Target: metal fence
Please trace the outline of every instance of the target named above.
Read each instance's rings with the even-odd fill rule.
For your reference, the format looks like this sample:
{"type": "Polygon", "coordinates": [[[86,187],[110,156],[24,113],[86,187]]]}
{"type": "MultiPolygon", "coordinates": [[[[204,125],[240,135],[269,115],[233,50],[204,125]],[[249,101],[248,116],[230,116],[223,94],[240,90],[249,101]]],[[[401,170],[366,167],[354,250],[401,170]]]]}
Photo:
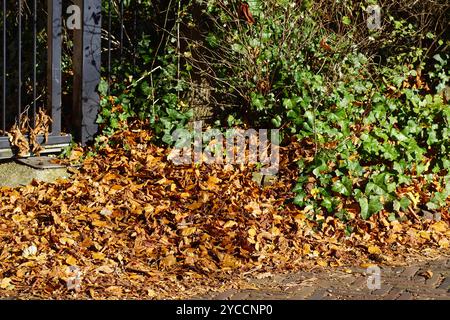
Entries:
{"type": "Polygon", "coordinates": [[[24,130],[24,136],[28,137],[23,122],[29,119],[27,123],[28,129],[32,129],[39,109],[45,110],[46,114],[51,117],[52,122],[46,142],[43,133],[38,138],[48,152],[54,151],[69,143],[72,139],[71,133],[83,144],[91,140],[97,131],[96,119],[98,110],[99,99],[97,88],[100,78],[101,28],[101,0],[77,0],[73,1],[57,0],[21,0],[13,1],[3,0],[0,9],[2,56],[0,63],[1,86],[0,93],[0,159],[14,156],[14,149],[7,134],[14,125],[24,130]],[[75,3],[80,9],[82,22],[80,28],[72,30],[66,28],[65,17],[67,6],[75,3]]]}
{"type": "MultiPolygon", "coordinates": [[[[44,134],[38,137],[39,142],[45,147],[45,151],[52,152],[68,144],[73,139],[84,144],[92,140],[99,128],[96,123],[99,107],[98,85],[102,76],[110,83],[120,83],[126,75],[119,66],[126,64],[128,69],[133,74],[139,56],[137,45],[143,34],[158,38],[163,29],[153,33],[148,10],[159,10],[166,5],[165,1],[159,0],[150,3],[152,7],[137,0],[3,0],[0,5],[0,35],[1,39],[0,80],[0,159],[14,157],[14,147],[10,142],[8,133],[14,125],[19,126],[28,118],[29,129],[33,127],[37,112],[42,109],[51,117],[52,122],[47,142],[44,142],[44,134]],[[72,29],[69,22],[79,12],[80,24],[72,29]]],[[[167,11],[157,15],[163,19],[167,19],[167,11]]]]}
{"type": "Polygon", "coordinates": [[[119,80],[124,74],[112,74],[112,64],[121,64],[126,61],[132,63],[135,67],[137,56],[137,42],[142,34],[142,23],[148,23],[145,18],[145,12],[140,12],[140,0],[129,0],[125,6],[124,0],[108,0],[103,2],[103,15],[105,18],[103,24],[103,47],[102,64],[105,66],[104,71],[108,82],[119,80]],[[140,26],[137,25],[140,20],[140,26]]]}

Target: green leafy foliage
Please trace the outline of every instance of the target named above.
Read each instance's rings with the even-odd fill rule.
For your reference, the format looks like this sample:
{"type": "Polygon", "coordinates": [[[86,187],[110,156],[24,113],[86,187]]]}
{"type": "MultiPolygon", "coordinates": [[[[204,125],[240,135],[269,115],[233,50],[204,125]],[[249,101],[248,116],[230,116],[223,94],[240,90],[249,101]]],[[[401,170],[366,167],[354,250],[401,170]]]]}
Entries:
{"type": "MultiPolygon", "coordinates": [[[[158,34],[158,28],[152,30],[152,24],[144,25],[140,31],[132,30],[141,37],[136,39],[137,44],[132,59],[125,59],[121,56],[113,58],[110,83],[104,79],[100,84],[98,90],[101,96],[101,111],[97,120],[101,127],[104,134],[110,135],[134,119],[138,119],[147,123],[154,131],[158,140],[171,144],[171,132],[177,128],[185,126],[192,117],[192,111],[186,105],[181,97],[181,93],[187,88],[185,78],[189,72],[177,68],[181,58],[177,53],[177,44],[179,40],[171,34],[158,34]]],[[[170,25],[175,28],[173,19],[181,13],[176,11],[178,7],[176,1],[169,4],[161,3],[153,3],[149,1],[143,1],[138,4],[141,15],[147,12],[147,19],[162,25],[170,25]],[[164,22],[159,20],[152,8],[154,6],[168,10],[164,22]]],[[[130,1],[124,1],[124,7],[130,11],[133,5],[130,1]]],[[[120,23],[120,17],[113,14],[112,18],[120,23]]]]}
{"type": "Polygon", "coordinates": [[[299,161],[300,178],[294,189],[294,204],[312,209],[317,215],[334,214],[346,221],[351,218],[350,212],[356,207],[365,220],[383,210],[391,211],[393,220],[398,213],[414,207],[425,207],[433,211],[443,205],[449,196],[450,112],[448,89],[450,78],[448,65],[450,44],[441,22],[432,20],[432,29],[414,15],[406,16],[408,11],[438,10],[425,0],[422,8],[413,3],[385,5],[389,10],[383,13],[383,29],[369,30],[365,28],[365,9],[372,1],[302,1],[301,6],[289,0],[247,1],[255,23],[242,16],[240,2],[194,0],[181,3],[173,0],[167,9],[173,20],[165,35],[159,43],[144,34],[138,43],[139,63],[135,71],[127,62],[115,66],[114,72],[126,75],[124,82],[113,82],[109,90],[103,82],[99,88],[102,94],[102,112],[98,120],[110,134],[130,118],[146,119],[161,141],[170,144],[172,130],[185,126],[193,116],[193,110],[185,98],[192,89],[190,85],[194,77],[206,79],[212,89],[214,100],[225,112],[223,119],[215,119],[214,124],[220,126],[245,126],[283,129],[284,133],[314,144],[314,157],[299,161]],[[426,190],[427,196],[417,199],[406,191],[418,187],[426,190]]]}
{"type": "MultiPolygon", "coordinates": [[[[316,150],[313,161],[303,162],[299,169],[302,176],[295,187],[294,203],[302,207],[311,206],[316,213],[341,214],[354,204],[358,204],[360,215],[366,219],[382,210],[405,211],[410,206],[425,205],[430,208],[436,208],[445,203],[448,194],[430,188],[431,198],[423,203],[412,203],[401,193],[401,189],[418,183],[418,179],[425,178],[426,184],[436,183],[445,187],[449,161],[449,106],[439,92],[448,85],[447,54],[431,54],[421,46],[418,39],[435,39],[438,47],[443,48],[444,41],[438,41],[437,35],[430,31],[422,36],[418,31],[417,25],[390,13],[385,16],[386,31],[368,33],[368,39],[378,39],[378,55],[382,55],[384,63],[374,67],[375,55],[363,47],[355,47],[352,37],[358,32],[353,23],[361,17],[354,15],[366,6],[355,7],[351,1],[345,2],[339,22],[348,33],[339,33],[321,24],[324,12],[319,3],[316,10],[307,11],[289,2],[277,1],[249,2],[250,9],[256,21],[254,25],[235,19],[220,5],[221,1],[209,1],[206,15],[212,22],[203,47],[188,47],[189,56],[203,57],[216,78],[215,87],[222,95],[222,103],[242,105],[231,118],[242,118],[254,126],[285,128],[290,134],[295,134],[300,141],[309,140],[314,142],[316,150]],[[216,60],[207,58],[214,49],[216,60]],[[435,89],[425,86],[427,80],[435,89]]],[[[199,69],[197,62],[193,59],[187,61],[199,69]]]]}

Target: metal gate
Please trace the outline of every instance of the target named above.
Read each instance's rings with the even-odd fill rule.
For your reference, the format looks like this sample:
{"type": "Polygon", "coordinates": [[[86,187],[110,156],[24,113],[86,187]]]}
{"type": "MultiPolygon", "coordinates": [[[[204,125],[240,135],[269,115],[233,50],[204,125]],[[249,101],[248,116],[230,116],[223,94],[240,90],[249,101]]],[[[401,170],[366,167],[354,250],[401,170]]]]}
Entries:
{"type": "MultiPolygon", "coordinates": [[[[11,143],[8,134],[14,126],[17,130],[22,130],[25,138],[30,138],[28,131],[34,128],[39,110],[43,110],[51,119],[51,126],[47,133],[38,135],[37,139],[44,149],[43,152],[53,152],[70,143],[72,139],[71,132],[78,141],[85,145],[97,132],[96,118],[98,111],[99,98],[97,88],[100,78],[101,24],[101,0],[19,0],[13,1],[3,0],[1,6],[1,35],[2,43],[0,67],[1,82],[0,97],[0,158],[14,157],[14,147],[11,143]],[[66,7],[74,3],[80,8],[82,22],[79,28],[71,30],[67,28],[64,18],[66,7]]],[[[28,155],[33,155],[31,151],[28,155]]]]}

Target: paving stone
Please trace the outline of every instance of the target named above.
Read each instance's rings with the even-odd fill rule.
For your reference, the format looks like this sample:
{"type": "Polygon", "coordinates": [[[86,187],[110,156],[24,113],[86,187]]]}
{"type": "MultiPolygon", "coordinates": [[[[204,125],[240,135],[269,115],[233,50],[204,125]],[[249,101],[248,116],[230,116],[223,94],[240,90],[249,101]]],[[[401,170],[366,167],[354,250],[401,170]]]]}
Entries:
{"type": "Polygon", "coordinates": [[[441,282],[442,281],[442,277],[438,272],[434,272],[432,277],[426,280],[425,284],[434,288],[438,286],[441,282]]]}
{"type": "Polygon", "coordinates": [[[315,292],[312,296],[307,299],[309,300],[322,300],[328,294],[326,290],[326,289],[321,288],[316,291],[315,292]]]}
{"type": "Polygon", "coordinates": [[[448,290],[446,291],[450,292],[450,276],[447,277],[443,280],[439,286],[439,289],[448,290]]]}
{"type": "Polygon", "coordinates": [[[450,267],[450,259],[448,259],[446,264],[445,265],[446,267],[450,267]]]}
{"type": "Polygon", "coordinates": [[[342,294],[338,295],[340,300],[371,300],[375,298],[375,297],[372,296],[371,298],[370,294],[369,294],[362,292],[347,292],[346,294],[342,294]]]}
{"type": "Polygon", "coordinates": [[[416,274],[420,269],[420,267],[418,266],[410,266],[406,268],[405,269],[401,275],[411,280],[416,274]]]}
{"type": "Polygon", "coordinates": [[[425,285],[426,283],[426,279],[427,281],[426,277],[418,274],[416,274],[416,275],[411,281],[416,284],[418,284],[425,285]]]}
{"type": "Polygon", "coordinates": [[[237,292],[236,290],[227,290],[219,294],[214,297],[215,300],[229,300],[231,296],[237,292]]]}
{"type": "Polygon", "coordinates": [[[397,268],[395,268],[392,270],[395,275],[397,275],[402,274],[405,270],[405,268],[401,267],[397,268]]]}
{"type": "Polygon", "coordinates": [[[375,290],[370,293],[373,295],[379,296],[381,295],[385,295],[389,293],[393,288],[393,286],[388,284],[382,284],[380,289],[375,290]]]}
{"type": "Polygon", "coordinates": [[[404,290],[399,288],[393,288],[387,295],[383,296],[383,299],[388,300],[392,300],[397,299],[404,290]]]}
{"type": "Polygon", "coordinates": [[[330,295],[326,295],[320,300],[337,300],[337,297],[330,295]]]}
{"type": "Polygon", "coordinates": [[[231,295],[229,299],[230,300],[244,300],[248,298],[249,298],[250,294],[251,293],[247,292],[243,291],[244,292],[237,292],[231,295]]]}
{"type": "Polygon", "coordinates": [[[396,299],[399,300],[412,300],[413,298],[413,297],[412,293],[405,291],[400,294],[400,296],[396,299]]]}
{"type": "Polygon", "coordinates": [[[298,272],[291,274],[277,275],[262,282],[248,281],[254,283],[257,288],[256,290],[241,290],[231,289],[222,293],[205,295],[202,299],[221,299],[242,300],[246,299],[261,300],[269,299],[314,300],[341,300],[345,299],[360,300],[366,300],[381,299],[385,300],[440,299],[450,300],[450,268],[446,266],[450,259],[445,258],[431,262],[419,262],[406,267],[384,267],[381,280],[381,289],[371,291],[367,287],[367,276],[359,273],[346,274],[339,270],[328,268],[311,272],[298,272]],[[422,274],[429,270],[434,274],[427,280],[422,274]]]}
{"type": "Polygon", "coordinates": [[[306,286],[302,286],[304,287],[299,288],[294,292],[292,294],[292,299],[295,300],[304,300],[311,296],[314,292],[315,292],[316,288],[312,286],[308,287],[306,286]]]}
{"type": "Polygon", "coordinates": [[[348,275],[348,276],[343,277],[338,280],[340,282],[338,283],[344,284],[348,286],[350,286],[354,284],[357,279],[356,277],[352,275],[348,275]]]}
{"type": "Polygon", "coordinates": [[[352,288],[365,289],[367,288],[367,278],[365,276],[361,276],[356,279],[351,286],[352,288]]]}
{"type": "Polygon", "coordinates": [[[437,294],[427,294],[425,295],[418,295],[414,297],[414,299],[421,300],[450,300],[450,296],[441,295],[437,294]]]}
{"type": "Polygon", "coordinates": [[[292,298],[288,296],[285,295],[287,294],[280,293],[278,294],[268,295],[262,296],[258,296],[254,297],[250,296],[249,300],[292,300],[292,298]]]}

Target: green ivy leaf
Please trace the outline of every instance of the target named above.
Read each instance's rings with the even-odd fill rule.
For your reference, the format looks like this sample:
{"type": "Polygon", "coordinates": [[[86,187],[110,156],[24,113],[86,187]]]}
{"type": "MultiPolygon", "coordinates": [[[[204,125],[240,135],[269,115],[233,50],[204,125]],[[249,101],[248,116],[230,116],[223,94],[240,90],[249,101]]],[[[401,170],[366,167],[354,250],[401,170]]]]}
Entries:
{"type": "Polygon", "coordinates": [[[329,213],[331,213],[333,211],[334,205],[331,197],[325,197],[322,202],[321,205],[325,208],[326,208],[329,213]]]}
{"type": "Polygon", "coordinates": [[[295,205],[302,206],[304,205],[304,199],[306,195],[304,193],[300,193],[294,198],[293,202],[295,205]]]}
{"type": "Polygon", "coordinates": [[[345,25],[349,25],[351,24],[351,20],[348,16],[344,16],[342,19],[343,24],[345,25]]]}
{"type": "Polygon", "coordinates": [[[346,196],[350,196],[351,194],[351,189],[350,189],[342,182],[338,180],[333,185],[332,189],[333,191],[346,196]]]}
{"type": "Polygon", "coordinates": [[[101,79],[99,84],[98,87],[98,91],[102,96],[106,96],[108,92],[108,83],[103,79],[101,79]]]}
{"type": "Polygon", "coordinates": [[[364,219],[368,219],[370,216],[369,212],[369,208],[368,199],[365,197],[361,197],[358,201],[359,203],[361,212],[360,213],[362,218],[364,219]]]}
{"type": "Polygon", "coordinates": [[[384,207],[383,203],[380,201],[380,197],[378,196],[371,196],[369,201],[369,205],[368,209],[369,215],[370,216],[381,211],[384,207]]]}

